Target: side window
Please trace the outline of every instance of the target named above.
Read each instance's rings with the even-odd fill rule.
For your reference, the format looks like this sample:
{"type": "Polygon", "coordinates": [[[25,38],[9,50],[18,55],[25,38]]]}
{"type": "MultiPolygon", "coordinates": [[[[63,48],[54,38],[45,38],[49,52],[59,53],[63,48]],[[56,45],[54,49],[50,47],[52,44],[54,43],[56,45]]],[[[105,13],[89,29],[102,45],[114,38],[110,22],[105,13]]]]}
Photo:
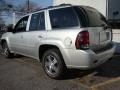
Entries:
{"type": "Polygon", "coordinates": [[[63,28],[74,27],[79,25],[76,14],[74,13],[76,12],[74,12],[72,7],[66,7],[68,8],[64,8],[52,10],[49,11],[50,19],[52,28],[54,29],[59,28],[63,28]]]}
{"type": "Polygon", "coordinates": [[[25,16],[27,17],[23,17],[23,18],[19,20],[14,29],[14,32],[25,32],[26,30],[27,23],[28,21],[28,17],[30,16],[25,16]]]}
{"type": "Polygon", "coordinates": [[[44,30],[45,28],[45,23],[44,12],[39,12],[41,13],[37,13],[33,14],[31,18],[29,30],[31,31],[44,30]]]}

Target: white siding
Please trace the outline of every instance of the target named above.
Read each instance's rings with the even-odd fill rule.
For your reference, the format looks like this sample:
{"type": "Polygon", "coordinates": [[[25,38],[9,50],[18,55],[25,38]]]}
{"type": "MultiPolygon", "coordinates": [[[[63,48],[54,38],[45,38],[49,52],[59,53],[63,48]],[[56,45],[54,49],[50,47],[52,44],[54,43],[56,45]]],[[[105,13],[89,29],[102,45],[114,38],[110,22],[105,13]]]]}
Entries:
{"type": "Polygon", "coordinates": [[[95,8],[101,12],[105,17],[106,15],[106,7],[107,3],[106,5],[107,1],[108,0],[53,0],[53,5],[58,5],[63,3],[67,4],[80,5],[90,6],[95,8]]]}

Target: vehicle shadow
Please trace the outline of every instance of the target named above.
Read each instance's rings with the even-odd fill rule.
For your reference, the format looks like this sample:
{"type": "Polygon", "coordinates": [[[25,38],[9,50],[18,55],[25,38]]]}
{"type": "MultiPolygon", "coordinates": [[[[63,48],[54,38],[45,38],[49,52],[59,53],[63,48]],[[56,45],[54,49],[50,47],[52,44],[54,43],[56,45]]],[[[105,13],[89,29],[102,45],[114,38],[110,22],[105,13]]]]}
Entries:
{"type": "Polygon", "coordinates": [[[72,69],[68,69],[63,78],[62,79],[62,80],[66,80],[78,78],[81,78],[92,73],[93,71],[94,73],[94,69],[90,70],[86,70],[72,69]]]}
{"type": "Polygon", "coordinates": [[[97,71],[96,76],[107,77],[109,78],[120,77],[120,55],[115,55],[112,60],[108,61],[96,69],[96,73],[97,71]]]}

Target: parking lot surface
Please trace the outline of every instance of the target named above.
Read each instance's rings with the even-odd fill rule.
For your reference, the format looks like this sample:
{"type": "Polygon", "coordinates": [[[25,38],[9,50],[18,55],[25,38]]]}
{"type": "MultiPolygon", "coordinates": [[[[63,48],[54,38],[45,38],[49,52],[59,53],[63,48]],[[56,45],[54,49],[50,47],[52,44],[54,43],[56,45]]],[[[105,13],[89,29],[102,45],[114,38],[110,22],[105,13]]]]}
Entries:
{"type": "Polygon", "coordinates": [[[120,90],[120,57],[119,55],[115,55],[112,60],[109,61],[97,68],[93,70],[84,71],[78,70],[68,70],[68,72],[62,80],[57,80],[51,79],[47,76],[45,74],[40,63],[36,60],[29,58],[21,56],[16,56],[15,58],[9,59],[4,58],[4,57],[1,52],[0,57],[0,90],[120,90]]]}

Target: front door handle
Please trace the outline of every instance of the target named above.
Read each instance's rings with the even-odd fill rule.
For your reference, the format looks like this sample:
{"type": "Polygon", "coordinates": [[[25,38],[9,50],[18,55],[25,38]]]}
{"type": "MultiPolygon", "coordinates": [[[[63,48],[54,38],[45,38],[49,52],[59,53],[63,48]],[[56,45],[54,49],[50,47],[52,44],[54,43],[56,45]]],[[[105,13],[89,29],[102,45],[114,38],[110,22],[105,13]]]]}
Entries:
{"type": "Polygon", "coordinates": [[[39,38],[43,38],[43,36],[38,36],[39,38]]]}

